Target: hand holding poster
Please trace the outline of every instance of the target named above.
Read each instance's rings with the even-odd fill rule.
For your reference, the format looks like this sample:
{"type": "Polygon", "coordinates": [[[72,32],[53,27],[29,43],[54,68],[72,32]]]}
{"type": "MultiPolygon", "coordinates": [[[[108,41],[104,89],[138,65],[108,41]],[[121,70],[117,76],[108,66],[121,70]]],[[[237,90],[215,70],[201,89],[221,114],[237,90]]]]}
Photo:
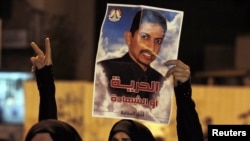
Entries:
{"type": "Polygon", "coordinates": [[[94,86],[93,111],[93,116],[116,118],[132,118],[160,123],[168,123],[170,118],[173,92],[173,77],[165,77],[169,67],[163,64],[168,60],[177,59],[180,35],[183,17],[183,12],[179,11],[140,5],[108,4],[101,30],[96,60],[94,86]]]}

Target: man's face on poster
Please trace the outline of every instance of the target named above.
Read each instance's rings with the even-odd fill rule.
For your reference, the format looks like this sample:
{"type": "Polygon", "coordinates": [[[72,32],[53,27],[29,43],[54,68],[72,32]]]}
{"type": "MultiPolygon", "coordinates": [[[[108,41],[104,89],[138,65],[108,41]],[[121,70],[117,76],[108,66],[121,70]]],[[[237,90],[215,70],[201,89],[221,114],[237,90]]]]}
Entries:
{"type": "Polygon", "coordinates": [[[133,36],[132,33],[128,31],[125,36],[127,44],[128,44],[129,48],[129,54],[136,63],[137,63],[143,68],[147,67],[151,62],[155,60],[159,51],[164,38],[164,31],[162,27],[158,24],[152,23],[142,23],[137,31],[136,31],[133,36]]]}

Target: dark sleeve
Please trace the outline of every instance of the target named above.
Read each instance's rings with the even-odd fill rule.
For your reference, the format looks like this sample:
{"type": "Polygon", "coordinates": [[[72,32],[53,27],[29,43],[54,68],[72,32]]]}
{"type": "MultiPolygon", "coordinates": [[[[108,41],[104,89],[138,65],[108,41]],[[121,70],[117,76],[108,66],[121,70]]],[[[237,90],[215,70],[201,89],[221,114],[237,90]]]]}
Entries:
{"type": "Polygon", "coordinates": [[[54,78],[53,74],[52,65],[48,66],[46,66],[43,68],[38,70],[37,69],[35,73],[36,75],[36,79],[40,97],[39,114],[39,121],[47,119],[57,119],[57,111],[55,95],[55,89],[54,78]]]}
{"type": "Polygon", "coordinates": [[[190,81],[187,81],[187,82],[180,84],[174,89],[175,91],[176,100],[177,108],[177,129],[178,141],[203,141],[203,134],[201,126],[199,119],[198,114],[195,108],[195,104],[191,97],[192,95],[192,90],[190,81]]]}

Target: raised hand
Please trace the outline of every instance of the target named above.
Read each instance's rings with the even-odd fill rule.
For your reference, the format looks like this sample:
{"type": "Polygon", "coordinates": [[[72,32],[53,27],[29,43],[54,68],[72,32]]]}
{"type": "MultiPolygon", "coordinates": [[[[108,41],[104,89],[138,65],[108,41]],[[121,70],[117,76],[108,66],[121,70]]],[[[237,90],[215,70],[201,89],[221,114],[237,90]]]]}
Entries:
{"type": "Polygon", "coordinates": [[[179,82],[183,83],[187,81],[187,80],[191,78],[190,77],[191,72],[190,71],[190,67],[184,63],[180,60],[170,60],[165,63],[166,66],[172,66],[174,67],[170,67],[170,68],[167,73],[166,76],[166,77],[170,77],[168,76],[173,75],[175,82],[179,82]]]}
{"type": "Polygon", "coordinates": [[[40,69],[47,65],[47,66],[52,64],[51,49],[50,42],[49,38],[46,38],[45,41],[45,53],[43,52],[35,42],[31,42],[31,46],[37,55],[34,58],[34,56],[30,58],[32,65],[32,71],[34,71],[36,69],[40,69]]]}

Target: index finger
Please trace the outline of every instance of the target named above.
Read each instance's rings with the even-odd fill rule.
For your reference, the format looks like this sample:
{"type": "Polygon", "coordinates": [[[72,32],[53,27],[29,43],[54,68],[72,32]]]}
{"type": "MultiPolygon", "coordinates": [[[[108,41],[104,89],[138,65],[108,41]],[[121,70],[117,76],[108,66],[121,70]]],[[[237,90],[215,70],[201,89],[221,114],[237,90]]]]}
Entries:
{"type": "Polygon", "coordinates": [[[178,62],[177,60],[168,60],[168,61],[163,64],[166,65],[169,69],[174,67],[174,65],[175,67],[178,62]]]}
{"type": "Polygon", "coordinates": [[[176,65],[178,62],[178,60],[169,60],[163,64],[167,65],[176,65]]]}
{"type": "Polygon", "coordinates": [[[44,53],[43,52],[38,46],[35,42],[31,42],[31,46],[35,52],[36,54],[40,56],[41,54],[43,57],[44,53]]]}

